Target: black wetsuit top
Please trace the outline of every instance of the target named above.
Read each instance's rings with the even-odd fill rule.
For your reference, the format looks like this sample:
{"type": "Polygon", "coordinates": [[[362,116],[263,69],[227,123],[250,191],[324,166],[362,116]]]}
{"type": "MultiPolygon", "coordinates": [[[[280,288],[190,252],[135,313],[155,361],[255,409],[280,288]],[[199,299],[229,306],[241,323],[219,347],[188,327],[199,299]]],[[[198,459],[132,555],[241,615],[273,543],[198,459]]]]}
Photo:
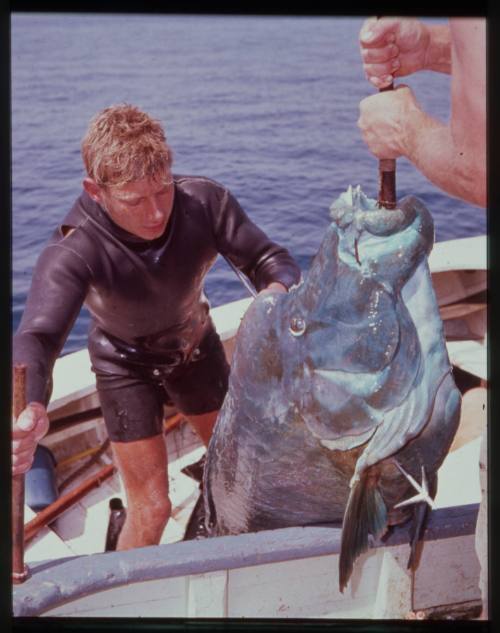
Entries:
{"type": "Polygon", "coordinates": [[[220,252],[246,274],[259,291],[272,282],[279,282],[288,288],[300,280],[300,270],[286,249],[271,241],[246,215],[230,192],[218,183],[203,177],[175,176],[175,194],[172,212],[165,233],[159,238],[149,241],[135,236],[116,225],[102,207],[83,192],[42,252],[36,264],[24,314],[14,339],[14,361],[28,364],[27,400],[47,403],[50,397],[52,368],[84,303],[92,315],[89,333],[89,350],[94,370],[113,373],[119,358],[132,358],[147,363],[185,359],[210,327],[209,305],[203,291],[204,278],[220,252]]]}

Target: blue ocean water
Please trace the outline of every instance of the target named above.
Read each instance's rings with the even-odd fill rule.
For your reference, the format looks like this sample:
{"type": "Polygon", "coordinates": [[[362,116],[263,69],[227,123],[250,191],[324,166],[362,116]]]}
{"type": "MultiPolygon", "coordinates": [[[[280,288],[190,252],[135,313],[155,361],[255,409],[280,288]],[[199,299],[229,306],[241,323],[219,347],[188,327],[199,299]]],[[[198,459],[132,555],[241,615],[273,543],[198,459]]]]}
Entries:
{"type": "MultiPolygon", "coordinates": [[[[79,144],[91,117],[108,104],[132,102],[163,122],[175,158],[174,173],[206,175],[223,183],[236,195],[246,212],[272,238],[288,248],[305,271],[328,223],[328,205],[350,184],[359,184],[371,198],[377,195],[378,166],[361,139],[357,124],[359,100],[375,92],[363,76],[357,41],[363,18],[92,14],[39,14],[12,15],[13,281],[13,328],[17,327],[22,314],[36,258],[52,232],[80,192],[83,173],[79,144]]],[[[420,197],[434,216],[437,241],[486,233],[485,211],[451,198],[429,183],[409,162],[401,158],[397,165],[398,198],[410,193],[420,197]]],[[[449,115],[449,76],[425,72],[405,79],[426,111],[445,122],[449,115]]],[[[206,292],[213,306],[247,296],[247,291],[222,259],[218,261],[207,277],[206,292]]],[[[64,353],[84,347],[89,316],[84,308],[68,339],[64,353]]]]}

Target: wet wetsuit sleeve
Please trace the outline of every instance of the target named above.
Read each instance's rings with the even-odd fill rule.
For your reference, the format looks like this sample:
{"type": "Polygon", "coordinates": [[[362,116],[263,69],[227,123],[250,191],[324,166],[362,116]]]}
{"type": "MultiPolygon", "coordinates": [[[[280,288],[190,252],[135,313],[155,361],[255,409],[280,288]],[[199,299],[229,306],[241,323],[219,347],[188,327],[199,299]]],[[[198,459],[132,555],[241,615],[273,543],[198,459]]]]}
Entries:
{"type": "Polygon", "coordinates": [[[246,274],[258,291],[266,287],[272,282],[278,282],[289,288],[300,280],[300,269],[287,250],[269,239],[264,232],[249,219],[233,195],[225,189],[215,220],[215,236],[219,252],[230,259],[236,266],[246,274]]]}
{"type": "Polygon", "coordinates": [[[92,272],[83,259],[75,252],[61,245],[50,245],[44,249],[37,262],[22,319],[13,340],[13,363],[25,363],[27,367],[27,402],[38,401],[47,405],[51,395],[52,375],[53,366],[78,315],[90,283],[92,272]]]}

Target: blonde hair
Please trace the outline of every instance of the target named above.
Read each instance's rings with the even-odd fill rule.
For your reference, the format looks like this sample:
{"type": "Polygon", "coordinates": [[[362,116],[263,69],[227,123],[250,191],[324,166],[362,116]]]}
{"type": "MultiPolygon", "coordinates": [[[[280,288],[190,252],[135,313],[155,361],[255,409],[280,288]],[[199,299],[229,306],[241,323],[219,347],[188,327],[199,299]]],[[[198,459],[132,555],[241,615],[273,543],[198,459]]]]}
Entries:
{"type": "Polygon", "coordinates": [[[117,185],[139,180],[149,177],[161,177],[172,165],[172,152],[166,141],[165,133],[160,123],[134,106],[127,104],[121,104],[108,107],[93,117],[82,141],[82,157],[88,176],[100,185],[117,185]]]}

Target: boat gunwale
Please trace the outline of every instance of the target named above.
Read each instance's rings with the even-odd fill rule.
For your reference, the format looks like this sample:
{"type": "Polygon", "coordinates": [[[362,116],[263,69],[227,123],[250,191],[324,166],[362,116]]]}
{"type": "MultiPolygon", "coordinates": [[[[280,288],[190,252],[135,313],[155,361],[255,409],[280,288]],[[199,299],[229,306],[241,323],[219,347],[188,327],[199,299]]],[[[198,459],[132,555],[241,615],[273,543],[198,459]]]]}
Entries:
{"type": "MultiPolygon", "coordinates": [[[[34,563],[30,569],[31,575],[25,583],[15,587],[13,598],[13,613],[15,617],[40,615],[65,603],[102,591],[129,584],[289,561],[340,554],[341,528],[336,526],[312,526],[283,528],[258,532],[224,536],[119,551],[77,556],[34,563]]],[[[479,503],[437,509],[431,512],[423,541],[431,541],[461,536],[474,536],[479,503]]],[[[408,526],[404,524],[393,528],[384,542],[371,542],[369,549],[387,548],[408,544],[408,526]]]]}

